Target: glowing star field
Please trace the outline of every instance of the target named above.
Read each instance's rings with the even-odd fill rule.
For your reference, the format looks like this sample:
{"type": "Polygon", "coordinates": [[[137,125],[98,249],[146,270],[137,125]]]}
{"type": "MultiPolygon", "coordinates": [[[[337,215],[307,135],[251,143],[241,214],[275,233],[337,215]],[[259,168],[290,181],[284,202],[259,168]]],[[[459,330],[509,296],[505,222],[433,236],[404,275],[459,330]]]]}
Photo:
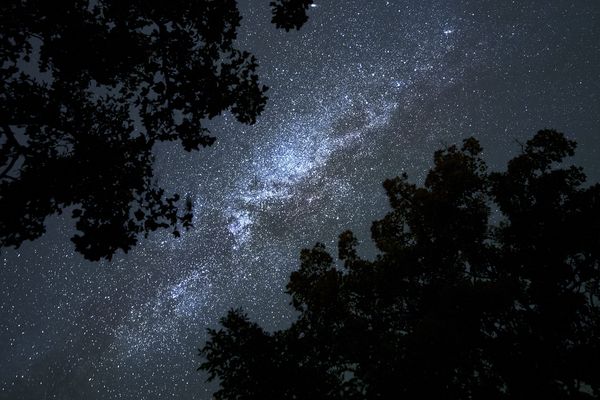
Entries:
{"type": "Polygon", "coordinates": [[[254,126],[243,126],[228,114],[208,123],[218,140],[211,148],[188,154],[176,145],[160,147],[154,174],[168,189],[192,197],[195,208],[195,228],[176,239],[166,231],[151,235],[128,254],[118,254],[112,262],[88,263],[75,253],[69,238],[74,228],[68,218],[52,218],[47,234],[39,240],[0,254],[0,399],[209,399],[214,389],[196,369],[200,362],[196,349],[204,344],[206,328],[215,326],[228,309],[241,307],[270,330],[285,326],[295,317],[284,292],[289,273],[298,267],[299,251],[319,241],[335,251],[338,233],[351,228],[361,240],[364,255],[375,254],[368,242],[371,221],[385,214],[387,205],[381,182],[406,171],[414,181],[422,179],[431,164],[432,151],[474,135],[481,141],[491,166],[499,167],[519,150],[517,142],[546,127],[562,131],[579,142],[577,163],[584,166],[590,181],[600,179],[600,87],[600,3],[595,0],[539,2],[484,1],[322,0],[312,6],[307,24],[298,32],[277,31],[270,23],[269,0],[240,0],[243,18],[238,40],[259,58],[261,81],[269,87],[267,107],[254,126]]]}

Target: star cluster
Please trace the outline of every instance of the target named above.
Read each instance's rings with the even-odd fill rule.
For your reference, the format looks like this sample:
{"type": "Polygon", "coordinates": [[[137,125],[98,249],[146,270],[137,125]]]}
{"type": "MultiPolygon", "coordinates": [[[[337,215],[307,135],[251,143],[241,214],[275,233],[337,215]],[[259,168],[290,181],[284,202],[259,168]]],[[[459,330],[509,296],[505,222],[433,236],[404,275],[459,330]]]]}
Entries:
{"type": "MultiPolygon", "coordinates": [[[[165,232],[155,233],[130,252],[108,263],[88,263],[75,253],[69,241],[73,228],[68,218],[58,217],[48,221],[48,232],[41,240],[2,253],[0,283],[0,398],[118,399],[209,398],[213,389],[195,369],[201,361],[195,353],[206,337],[206,327],[215,327],[228,309],[241,307],[269,330],[285,326],[295,317],[284,291],[290,272],[297,268],[299,250],[320,241],[334,252],[338,234],[349,228],[367,243],[371,221],[385,214],[387,204],[380,182],[405,171],[417,182],[425,176],[434,150],[474,135],[482,142],[491,167],[498,167],[519,149],[514,140],[523,140],[545,126],[560,129],[579,141],[578,160],[593,181],[600,177],[598,132],[600,128],[600,7],[594,0],[556,1],[548,5],[534,2],[373,0],[317,1],[311,9],[309,22],[298,32],[279,32],[270,23],[268,1],[244,0],[240,5],[244,17],[238,41],[259,57],[261,79],[270,87],[268,107],[254,126],[239,125],[230,114],[208,122],[218,141],[213,147],[189,154],[174,144],[157,148],[156,178],[169,189],[194,199],[196,227],[176,238],[165,232]]],[[[373,256],[374,249],[364,242],[361,252],[373,256]]]]}

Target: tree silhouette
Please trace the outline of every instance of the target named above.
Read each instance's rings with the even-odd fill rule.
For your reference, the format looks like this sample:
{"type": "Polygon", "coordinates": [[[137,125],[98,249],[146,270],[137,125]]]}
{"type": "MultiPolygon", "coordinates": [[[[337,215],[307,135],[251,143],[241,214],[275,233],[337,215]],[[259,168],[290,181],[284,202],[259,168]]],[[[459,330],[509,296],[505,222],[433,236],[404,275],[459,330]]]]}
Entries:
{"type": "MultiPolygon", "coordinates": [[[[170,228],[177,237],[180,227],[190,228],[192,219],[191,200],[181,201],[179,194],[167,195],[152,178],[153,148],[157,142],[179,141],[187,152],[211,145],[215,141],[203,122],[228,110],[242,123],[253,124],[265,105],[267,88],[259,84],[254,56],[235,47],[234,42],[241,17],[235,0],[175,0],[167,2],[154,0],[76,0],[62,4],[40,0],[6,0],[1,3],[2,26],[0,39],[0,246],[19,246],[24,240],[33,240],[44,233],[46,217],[71,207],[79,232],[73,239],[77,250],[90,260],[109,258],[119,249],[126,251],[135,245],[138,237],[160,228],[170,228]]],[[[299,28],[307,17],[299,18],[295,2],[283,2],[274,11],[274,20],[283,21],[281,26],[299,28]]]]}
{"type": "Polygon", "coordinates": [[[543,129],[524,145],[523,153],[509,161],[506,172],[489,172],[482,158],[480,144],[473,138],[435,153],[434,164],[422,187],[409,183],[406,174],[384,183],[392,210],[372,227],[372,237],[381,253],[372,261],[360,258],[356,252],[357,240],[349,230],[340,235],[337,265],[321,244],[302,252],[300,269],[292,274],[287,289],[300,316],[289,329],[268,333],[249,320],[241,310],[233,310],[221,321],[222,329],[209,331],[209,339],[199,353],[206,359],[200,368],[208,372],[210,380],[218,378],[221,385],[215,399],[247,399],[270,398],[323,399],[437,398],[452,399],[599,398],[600,386],[600,311],[599,307],[600,185],[585,186],[585,177],[580,167],[563,167],[562,158],[573,155],[576,144],[555,131],[543,129]]]}
{"type": "Polygon", "coordinates": [[[272,16],[272,21],[276,26],[278,28],[282,28],[288,31],[292,29],[300,29],[303,24],[308,20],[307,11],[309,7],[313,4],[314,0],[277,0],[270,3],[272,10],[273,18],[272,16]]]}

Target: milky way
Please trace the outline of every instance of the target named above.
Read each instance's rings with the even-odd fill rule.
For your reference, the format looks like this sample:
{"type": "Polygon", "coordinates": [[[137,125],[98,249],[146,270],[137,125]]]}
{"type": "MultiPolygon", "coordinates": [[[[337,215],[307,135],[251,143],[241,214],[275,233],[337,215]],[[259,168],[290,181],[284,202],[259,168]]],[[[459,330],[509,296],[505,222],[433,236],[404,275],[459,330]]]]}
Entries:
{"type": "MultiPolygon", "coordinates": [[[[418,182],[426,174],[434,150],[473,135],[482,141],[491,167],[498,167],[519,149],[517,144],[545,126],[563,131],[580,143],[578,159],[592,180],[599,180],[600,124],[600,7],[597,1],[510,2],[490,1],[388,1],[380,0],[318,1],[301,32],[277,32],[270,24],[268,1],[248,0],[240,3],[244,18],[239,36],[240,45],[258,55],[261,80],[270,87],[268,107],[254,126],[243,126],[227,114],[208,123],[219,140],[213,147],[189,154],[173,144],[159,147],[155,175],[161,184],[195,200],[195,228],[175,238],[161,231],[142,241],[130,254],[120,255],[111,262],[88,263],[75,253],[69,239],[74,228],[68,218],[58,217],[48,220],[48,233],[37,241],[3,253],[0,281],[0,398],[119,399],[210,398],[211,387],[196,370],[201,361],[196,354],[206,337],[206,328],[215,326],[228,309],[240,307],[269,330],[286,326],[295,317],[284,291],[288,276],[298,265],[299,250],[320,241],[334,252],[338,233],[351,228],[364,243],[368,239],[371,221],[385,214],[387,205],[380,182],[405,171],[418,182]]],[[[365,243],[360,251],[371,257],[374,249],[365,243]]]]}

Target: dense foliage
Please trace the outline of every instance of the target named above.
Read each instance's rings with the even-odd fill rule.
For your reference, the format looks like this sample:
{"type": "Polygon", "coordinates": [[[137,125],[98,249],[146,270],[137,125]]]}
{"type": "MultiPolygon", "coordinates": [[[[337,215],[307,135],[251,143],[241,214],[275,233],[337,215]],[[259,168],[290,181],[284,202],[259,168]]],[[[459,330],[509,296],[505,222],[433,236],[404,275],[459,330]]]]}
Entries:
{"type": "MultiPolygon", "coordinates": [[[[228,110],[242,123],[252,124],[264,108],[266,87],[259,85],[254,55],[235,47],[236,32],[241,19],[235,0],[131,0],[76,0],[65,2],[41,0],[7,0],[1,2],[0,57],[0,246],[19,246],[23,241],[35,239],[44,233],[46,217],[70,207],[79,232],[73,239],[77,250],[90,260],[109,258],[119,249],[126,251],[136,244],[138,236],[162,228],[169,228],[178,236],[179,229],[191,227],[193,205],[179,196],[166,194],[153,178],[153,147],[159,141],[179,141],[187,152],[212,144],[215,139],[205,127],[205,121],[228,110]]],[[[273,3],[273,18],[283,27],[299,28],[306,19],[294,1],[273,3]]]]}
{"type": "Polygon", "coordinates": [[[282,28],[288,31],[292,29],[299,29],[308,20],[307,11],[309,7],[313,4],[314,0],[278,0],[270,2],[273,16],[272,21],[278,28],[282,28]]]}
{"type": "Polygon", "coordinates": [[[600,311],[598,301],[600,290],[600,185],[587,185],[581,168],[564,166],[563,158],[574,154],[575,144],[556,131],[542,130],[524,145],[522,153],[510,161],[505,172],[489,172],[481,154],[482,150],[476,139],[466,139],[461,147],[452,146],[435,153],[434,164],[422,187],[409,183],[406,174],[384,182],[392,210],[372,226],[372,237],[381,253],[372,261],[360,258],[356,252],[357,240],[349,230],[340,236],[338,264],[321,244],[302,252],[300,269],[292,274],[287,288],[299,317],[289,329],[268,333],[238,310],[232,311],[222,321],[222,329],[210,331],[210,337],[200,353],[206,360],[200,367],[221,383],[215,399],[379,399],[383,398],[482,399],[583,399],[600,397],[600,311]]]}

